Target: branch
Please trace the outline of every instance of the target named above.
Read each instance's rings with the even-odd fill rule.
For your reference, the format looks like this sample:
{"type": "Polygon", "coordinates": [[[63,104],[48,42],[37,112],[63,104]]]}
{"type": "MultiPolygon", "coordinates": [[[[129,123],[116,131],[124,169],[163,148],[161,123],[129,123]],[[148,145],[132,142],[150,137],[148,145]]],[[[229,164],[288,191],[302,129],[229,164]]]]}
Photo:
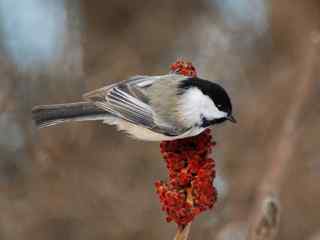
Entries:
{"type": "Polygon", "coordinates": [[[314,79],[312,75],[317,63],[317,56],[320,34],[316,32],[317,33],[312,33],[311,42],[309,38],[305,44],[308,48],[305,54],[298,79],[295,91],[293,93],[293,100],[291,106],[288,107],[287,118],[284,120],[282,129],[280,132],[277,144],[274,149],[271,158],[272,160],[268,170],[263,179],[259,189],[256,206],[251,216],[248,239],[251,240],[270,240],[275,238],[278,228],[280,215],[279,194],[290,162],[293,158],[294,150],[298,140],[298,134],[296,133],[298,128],[298,120],[302,109],[309,95],[314,79]]]}
{"type": "Polygon", "coordinates": [[[189,235],[191,224],[191,222],[186,225],[187,226],[182,227],[178,227],[178,230],[174,239],[175,240],[187,240],[189,235]]]}
{"type": "Polygon", "coordinates": [[[259,204],[260,204],[259,208],[257,212],[257,216],[249,230],[249,239],[256,240],[269,240],[274,239],[278,231],[278,228],[280,220],[280,207],[278,199],[269,195],[264,196],[264,197],[259,204]]]}

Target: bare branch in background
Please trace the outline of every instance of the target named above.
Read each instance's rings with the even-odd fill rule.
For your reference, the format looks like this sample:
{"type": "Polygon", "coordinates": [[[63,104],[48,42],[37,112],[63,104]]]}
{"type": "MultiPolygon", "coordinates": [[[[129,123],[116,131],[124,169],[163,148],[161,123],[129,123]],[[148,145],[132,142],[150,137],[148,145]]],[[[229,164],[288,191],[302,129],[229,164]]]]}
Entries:
{"type": "Polygon", "coordinates": [[[278,228],[280,215],[279,196],[283,182],[286,176],[286,172],[291,162],[298,139],[297,129],[299,128],[298,120],[303,106],[308,98],[313,83],[315,79],[312,75],[317,63],[317,51],[320,33],[311,33],[311,42],[309,38],[304,44],[306,51],[302,60],[301,67],[298,71],[300,74],[298,76],[296,88],[292,95],[292,104],[288,108],[287,116],[283,123],[283,127],[279,134],[278,140],[271,156],[272,160],[269,169],[266,173],[258,190],[257,204],[250,219],[249,235],[248,240],[270,240],[275,238],[278,228]]]}
{"type": "Polygon", "coordinates": [[[260,216],[255,220],[258,221],[254,223],[254,228],[253,232],[250,232],[252,239],[257,240],[274,239],[277,233],[280,219],[280,207],[277,199],[269,196],[268,194],[262,201],[260,204],[261,204],[259,211],[260,216]]]}
{"type": "Polygon", "coordinates": [[[309,240],[320,240],[320,231],[317,232],[310,237],[309,240]]]}

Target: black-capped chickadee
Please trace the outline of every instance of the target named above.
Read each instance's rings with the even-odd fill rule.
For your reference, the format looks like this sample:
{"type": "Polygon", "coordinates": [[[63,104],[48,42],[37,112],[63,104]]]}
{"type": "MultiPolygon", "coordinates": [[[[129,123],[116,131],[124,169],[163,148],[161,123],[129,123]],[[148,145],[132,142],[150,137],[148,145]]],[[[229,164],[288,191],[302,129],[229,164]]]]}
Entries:
{"type": "Polygon", "coordinates": [[[210,81],[194,77],[188,77],[174,73],[171,74],[159,76],[136,76],[124,81],[106,86],[88,93],[83,96],[85,101],[81,102],[52,105],[43,105],[34,107],[32,111],[35,122],[38,127],[45,127],[69,121],[101,120],[105,123],[117,126],[119,130],[123,130],[138,139],[149,141],[159,141],[179,139],[197,135],[210,126],[216,124],[229,120],[232,122],[237,122],[232,115],[232,103],[226,91],[219,85],[210,81]]]}

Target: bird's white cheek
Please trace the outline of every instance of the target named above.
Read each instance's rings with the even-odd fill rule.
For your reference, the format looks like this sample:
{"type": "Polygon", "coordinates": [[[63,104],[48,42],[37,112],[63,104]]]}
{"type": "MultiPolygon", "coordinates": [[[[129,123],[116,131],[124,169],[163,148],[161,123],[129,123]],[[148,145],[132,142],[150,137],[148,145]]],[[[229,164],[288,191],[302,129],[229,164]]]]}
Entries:
{"type": "Polygon", "coordinates": [[[200,96],[198,91],[194,88],[187,90],[181,97],[178,103],[178,111],[180,120],[182,124],[186,127],[190,127],[201,121],[201,118],[199,106],[199,98],[200,96]]]}
{"type": "Polygon", "coordinates": [[[186,91],[182,96],[179,102],[179,113],[182,122],[186,127],[190,127],[202,123],[202,116],[209,120],[217,119],[221,118],[226,117],[226,113],[219,110],[208,96],[203,94],[198,88],[191,88],[186,91]]]}
{"type": "Polygon", "coordinates": [[[210,110],[206,112],[204,110],[204,115],[206,118],[211,120],[212,119],[216,119],[225,118],[227,115],[227,113],[219,110],[215,105],[212,101],[212,105],[208,108],[206,108],[210,110]]]}

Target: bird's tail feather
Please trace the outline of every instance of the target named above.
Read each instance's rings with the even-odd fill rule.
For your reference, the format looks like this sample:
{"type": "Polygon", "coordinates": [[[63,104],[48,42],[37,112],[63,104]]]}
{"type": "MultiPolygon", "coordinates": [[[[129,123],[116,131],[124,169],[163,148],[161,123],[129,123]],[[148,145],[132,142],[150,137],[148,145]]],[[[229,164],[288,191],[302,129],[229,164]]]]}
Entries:
{"type": "Polygon", "coordinates": [[[99,108],[90,102],[78,102],[74,103],[70,103],[51,105],[42,105],[34,107],[32,111],[33,118],[38,128],[46,127],[61,123],[68,121],[77,121],[98,120],[102,120],[111,115],[104,110],[99,108]]]}

